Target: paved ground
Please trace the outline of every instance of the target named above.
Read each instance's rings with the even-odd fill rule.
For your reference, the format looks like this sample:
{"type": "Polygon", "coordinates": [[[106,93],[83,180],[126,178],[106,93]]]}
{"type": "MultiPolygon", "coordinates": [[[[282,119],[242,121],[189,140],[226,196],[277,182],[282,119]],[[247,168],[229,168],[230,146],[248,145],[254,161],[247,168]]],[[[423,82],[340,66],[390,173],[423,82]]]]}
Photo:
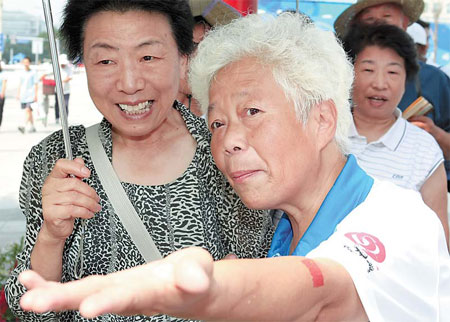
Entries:
{"type": "MultiPolygon", "coordinates": [[[[12,242],[18,241],[25,232],[25,221],[18,205],[18,193],[22,171],[23,162],[31,147],[60,127],[55,121],[53,107],[49,111],[49,119],[46,127],[39,121],[35,121],[37,132],[30,134],[22,134],[17,130],[18,126],[23,124],[24,113],[20,108],[16,96],[18,83],[17,70],[6,70],[8,78],[6,98],[2,124],[0,129],[0,249],[12,242]]],[[[86,79],[84,71],[77,71],[74,75],[69,106],[69,125],[83,124],[88,125],[93,124],[101,120],[101,116],[95,108],[88,95],[86,79]]],[[[54,103],[53,97],[50,102],[52,107],[54,103]]]]}

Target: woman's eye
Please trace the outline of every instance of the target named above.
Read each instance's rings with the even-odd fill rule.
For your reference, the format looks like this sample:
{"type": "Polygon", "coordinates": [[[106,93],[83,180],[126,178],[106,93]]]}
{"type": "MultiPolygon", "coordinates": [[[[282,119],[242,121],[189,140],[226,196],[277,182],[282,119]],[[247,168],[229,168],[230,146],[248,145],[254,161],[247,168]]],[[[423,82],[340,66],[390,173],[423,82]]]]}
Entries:
{"type": "Polygon", "coordinates": [[[112,62],[113,61],[109,60],[105,59],[107,60],[102,60],[98,63],[105,65],[111,64],[112,62]]]}
{"type": "Polygon", "coordinates": [[[215,122],[212,122],[210,126],[212,130],[213,129],[216,129],[222,126],[223,124],[217,121],[213,121],[215,122]]]}
{"type": "Polygon", "coordinates": [[[145,61],[150,61],[154,59],[154,57],[152,56],[144,56],[143,59],[145,61]]]}
{"type": "Polygon", "coordinates": [[[254,115],[260,112],[260,110],[256,108],[249,108],[246,112],[247,116],[248,114],[249,116],[254,115]]]}
{"type": "Polygon", "coordinates": [[[373,70],[371,69],[367,69],[367,68],[362,71],[367,72],[373,72],[373,70]]]}

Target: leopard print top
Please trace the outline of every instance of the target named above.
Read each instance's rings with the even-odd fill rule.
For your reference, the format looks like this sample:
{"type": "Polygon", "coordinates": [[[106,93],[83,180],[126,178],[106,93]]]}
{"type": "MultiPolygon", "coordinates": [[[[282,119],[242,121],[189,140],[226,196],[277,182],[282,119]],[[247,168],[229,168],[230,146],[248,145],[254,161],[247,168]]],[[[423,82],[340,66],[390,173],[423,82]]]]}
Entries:
{"type": "MultiPolygon", "coordinates": [[[[183,175],[169,184],[154,186],[145,186],[122,182],[123,187],[162,255],[166,256],[176,250],[189,246],[200,246],[208,250],[217,261],[229,253],[234,253],[243,258],[251,258],[264,257],[269,247],[273,231],[271,221],[266,212],[249,210],[241,202],[224,177],[216,167],[210,152],[210,135],[204,120],[193,115],[181,103],[175,102],[173,107],[179,111],[186,123],[188,129],[197,142],[196,154],[183,175]]],[[[143,264],[144,260],[131,240],[111,206],[94,169],[87,146],[84,126],[75,126],[70,128],[73,155],[84,159],[86,166],[91,169],[91,176],[85,181],[96,190],[101,199],[102,210],[86,223],[84,236],[82,237],[81,222],[76,220],[73,232],[66,240],[63,258],[62,282],[74,280],[81,237],[83,238],[84,276],[95,274],[105,274],[143,264]]],[[[43,221],[41,202],[41,189],[45,179],[58,159],[65,156],[62,131],[54,133],[32,148],[25,161],[19,197],[20,205],[26,219],[26,233],[24,250],[17,256],[18,264],[7,282],[6,289],[7,300],[14,313],[23,321],[87,321],[75,311],[57,313],[51,312],[40,315],[22,311],[18,303],[25,290],[17,278],[20,272],[30,268],[30,254],[43,221]]],[[[123,317],[112,315],[104,315],[91,321],[179,321],[177,319],[162,315],[150,317],[137,316],[123,317]]],[[[104,119],[99,128],[99,135],[108,157],[112,161],[111,125],[104,119]]]]}

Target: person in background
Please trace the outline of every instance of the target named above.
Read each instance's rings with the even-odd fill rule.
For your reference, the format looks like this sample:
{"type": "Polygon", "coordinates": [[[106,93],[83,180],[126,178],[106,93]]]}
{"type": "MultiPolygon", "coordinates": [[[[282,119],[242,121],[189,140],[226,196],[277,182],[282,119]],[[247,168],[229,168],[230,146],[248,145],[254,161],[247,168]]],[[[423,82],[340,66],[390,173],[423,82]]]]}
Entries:
{"type": "Polygon", "coordinates": [[[427,62],[427,57],[426,57],[429,45],[428,44],[428,38],[426,30],[418,23],[414,23],[409,26],[406,30],[409,36],[411,37],[415,44],[417,53],[418,59],[423,62],[427,62]]]}
{"type": "Polygon", "coordinates": [[[210,32],[200,45],[197,54],[191,63],[190,81],[194,96],[198,99],[207,117],[212,136],[211,151],[218,166],[248,207],[260,209],[283,209],[285,213],[276,230],[269,255],[273,258],[214,261],[205,249],[190,248],[174,253],[163,260],[106,276],[95,276],[65,284],[46,281],[34,272],[26,272],[19,278],[29,289],[20,302],[24,309],[38,311],[76,309],[89,318],[108,312],[114,312],[125,315],[165,313],[202,320],[267,321],[448,321],[450,300],[450,260],[441,223],[417,193],[370,177],[358,165],[354,157],[348,154],[348,130],[351,120],[349,97],[353,76],[351,63],[333,33],[322,30],[298,15],[283,14],[279,16],[249,15],[210,32]]]}
{"type": "MultiPolygon", "coordinates": [[[[410,117],[409,121],[425,130],[433,136],[443,151],[447,176],[447,188],[450,192],[450,80],[444,72],[435,67],[420,61],[418,77],[407,81],[404,94],[398,106],[403,111],[420,96],[424,97],[433,105],[434,109],[426,116],[420,116],[410,117]]],[[[407,26],[417,21],[423,11],[424,5],[423,0],[359,0],[347,8],[335,21],[334,26],[337,34],[339,38],[344,39],[351,28],[356,27],[355,24],[366,24],[381,23],[394,25],[406,31],[407,26]]]]}
{"type": "MultiPolygon", "coordinates": [[[[70,85],[73,75],[73,66],[69,61],[66,54],[61,54],[58,59],[60,64],[61,78],[63,86],[63,90],[65,106],[67,115],[68,115],[69,111],[70,85]]],[[[56,93],[55,102],[55,121],[58,125],[60,121],[59,119],[60,115],[58,99],[56,93]]]]}
{"type": "Polygon", "coordinates": [[[51,65],[48,65],[40,77],[40,81],[42,82],[42,100],[41,104],[42,108],[39,117],[45,128],[48,123],[48,113],[50,106],[50,98],[53,97],[52,100],[55,100],[55,95],[56,83],[54,78],[53,71],[51,65]]]}
{"type": "MultiPolygon", "coordinates": [[[[203,39],[208,31],[212,28],[217,26],[224,25],[230,22],[234,19],[241,17],[241,13],[228,4],[221,0],[190,0],[189,2],[195,22],[193,32],[194,51],[191,55],[195,55],[195,49],[203,39]]],[[[180,81],[180,87],[177,99],[186,106],[188,107],[191,112],[198,116],[202,116],[198,102],[192,98],[191,90],[187,81],[187,77],[185,75],[180,81]]]]}
{"type": "Polygon", "coordinates": [[[442,151],[433,137],[427,132],[403,119],[398,104],[403,94],[406,80],[414,78],[418,70],[415,45],[404,31],[393,25],[365,25],[352,29],[347,35],[344,42],[346,51],[353,60],[355,73],[352,97],[353,122],[349,136],[351,143],[350,152],[355,155],[361,167],[369,174],[376,178],[390,181],[402,187],[419,191],[424,201],[438,216],[443,226],[448,244],[449,233],[447,209],[447,195],[446,176],[442,151]]]}
{"type": "MultiPolygon", "coordinates": [[[[418,19],[416,23],[417,23],[425,30],[426,34],[426,48],[427,52],[430,46],[430,39],[432,39],[433,38],[432,31],[430,24],[430,23],[425,21],[421,19],[418,19]]],[[[426,63],[430,65],[437,66],[438,66],[434,60],[434,53],[430,53],[429,55],[425,55],[427,56],[426,63]]]]}
{"type": "MultiPolygon", "coordinates": [[[[266,210],[251,210],[245,207],[231,186],[217,168],[211,156],[210,137],[205,121],[196,117],[183,105],[176,100],[180,80],[185,74],[188,56],[193,49],[192,34],[193,18],[186,0],[69,0],[65,7],[61,33],[65,40],[69,60],[80,56],[85,66],[89,92],[93,102],[104,118],[94,133],[98,138],[127,198],[162,257],[182,248],[197,246],[208,250],[215,260],[219,260],[231,253],[240,258],[264,257],[267,253],[273,233],[272,223],[266,210]]],[[[68,282],[83,276],[104,274],[137,266],[146,262],[115,209],[94,164],[86,140],[86,130],[84,126],[69,127],[74,160],[66,160],[62,131],[55,132],[32,148],[25,161],[19,199],[27,223],[24,249],[17,257],[18,264],[6,283],[5,290],[7,301],[14,314],[23,321],[85,321],[77,311],[51,312],[36,314],[22,310],[18,302],[26,290],[17,278],[21,271],[32,268],[54,281],[68,282]]],[[[172,319],[166,316],[124,318],[108,314],[93,321],[123,322],[128,321],[167,321],[172,319]]]]}
{"type": "Polygon", "coordinates": [[[37,102],[38,98],[38,83],[39,79],[35,71],[30,68],[31,60],[29,57],[26,57],[21,61],[24,66],[24,71],[20,75],[19,85],[18,89],[17,98],[20,102],[21,108],[25,113],[25,122],[24,126],[19,126],[18,129],[22,134],[26,132],[31,133],[37,132],[34,125],[33,113],[33,109],[32,105],[37,102]]]}
{"type": "Polygon", "coordinates": [[[4,72],[3,71],[1,64],[0,65],[0,128],[1,126],[3,117],[5,98],[6,92],[7,78],[4,72]]]}

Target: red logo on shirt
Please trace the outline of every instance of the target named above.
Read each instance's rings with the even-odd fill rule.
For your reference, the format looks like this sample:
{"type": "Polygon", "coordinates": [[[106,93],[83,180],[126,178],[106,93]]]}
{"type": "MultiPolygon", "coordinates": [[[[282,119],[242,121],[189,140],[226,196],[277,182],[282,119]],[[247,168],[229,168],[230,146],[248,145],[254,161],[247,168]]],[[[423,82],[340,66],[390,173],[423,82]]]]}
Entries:
{"type": "Polygon", "coordinates": [[[362,248],[368,256],[369,256],[374,260],[381,263],[385,260],[386,254],[384,245],[380,241],[377,237],[371,235],[366,233],[359,233],[354,232],[350,233],[346,233],[345,236],[351,240],[356,244],[362,248]]]}

